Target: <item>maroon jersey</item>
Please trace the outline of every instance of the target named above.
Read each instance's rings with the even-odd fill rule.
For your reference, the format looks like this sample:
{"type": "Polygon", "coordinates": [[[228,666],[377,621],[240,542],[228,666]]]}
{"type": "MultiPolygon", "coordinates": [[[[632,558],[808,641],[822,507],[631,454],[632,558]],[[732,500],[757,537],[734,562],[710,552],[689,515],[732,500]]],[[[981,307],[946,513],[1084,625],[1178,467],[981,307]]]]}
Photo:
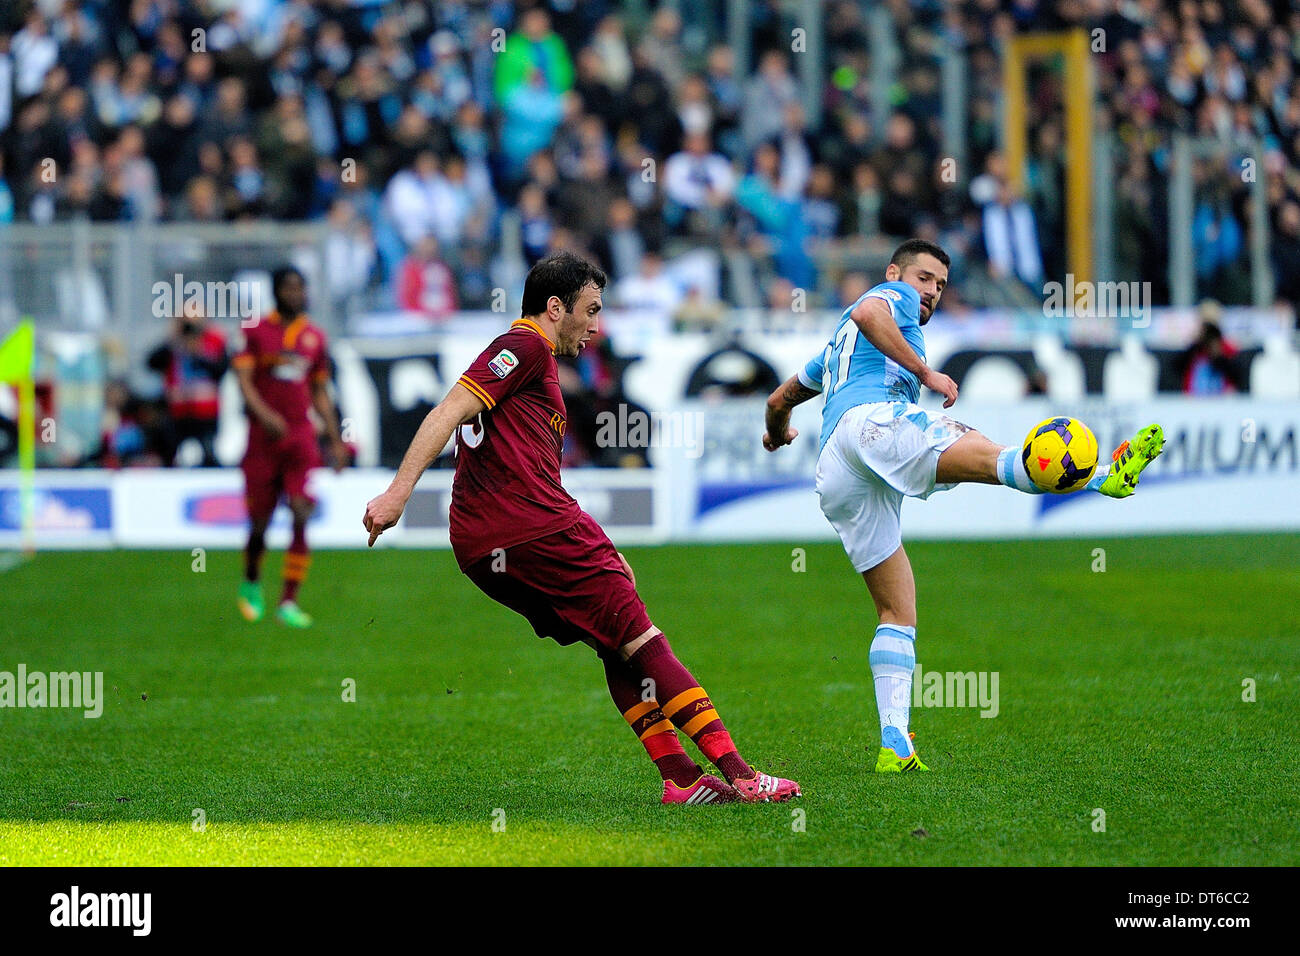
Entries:
{"type": "Polygon", "coordinates": [[[537,324],[522,318],[494,340],[457,381],[487,405],[477,421],[460,427],[457,433],[456,466],[450,506],[450,539],[461,570],[499,548],[508,548],[570,527],[583,515],[577,503],[561,486],[560,464],[567,419],[551,343],[537,324]]]}
{"type": "MultiPolygon", "coordinates": [[[[244,331],[245,346],[232,362],[236,368],[253,369],[253,385],[263,401],[284,418],[291,432],[311,427],[307,409],[311,408],[310,383],[328,380],[328,358],[325,334],[310,322],[304,313],[286,324],[274,310],[244,331]]],[[[251,424],[250,440],[263,438],[260,424],[254,419],[251,424]]]]}

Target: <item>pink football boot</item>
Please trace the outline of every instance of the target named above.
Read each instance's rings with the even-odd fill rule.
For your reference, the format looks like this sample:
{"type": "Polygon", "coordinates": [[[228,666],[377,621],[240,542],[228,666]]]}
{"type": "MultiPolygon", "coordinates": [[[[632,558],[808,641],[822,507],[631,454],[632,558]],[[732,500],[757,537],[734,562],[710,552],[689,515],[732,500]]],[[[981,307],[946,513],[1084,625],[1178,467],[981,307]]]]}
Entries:
{"type": "Polygon", "coordinates": [[[728,803],[739,799],[736,791],[722,780],[712,775],[701,775],[694,783],[687,787],[680,787],[671,780],[665,780],[661,803],[666,804],[686,804],[695,805],[728,803]]]}
{"type": "Polygon", "coordinates": [[[794,781],[772,776],[768,774],[756,771],[752,778],[735,780],[732,785],[740,800],[744,802],[784,802],[801,795],[800,786],[794,781]]]}

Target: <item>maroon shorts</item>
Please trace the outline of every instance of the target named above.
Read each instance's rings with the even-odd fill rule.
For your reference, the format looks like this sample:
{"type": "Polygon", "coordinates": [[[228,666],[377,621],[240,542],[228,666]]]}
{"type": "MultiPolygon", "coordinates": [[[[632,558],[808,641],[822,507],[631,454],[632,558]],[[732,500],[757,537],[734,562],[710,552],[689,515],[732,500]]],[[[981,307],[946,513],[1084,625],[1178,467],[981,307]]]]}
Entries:
{"type": "Polygon", "coordinates": [[[563,646],[593,638],[605,647],[616,648],[652,628],[645,606],[624,570],[616,549],[595,520],[585,513],[568,529],[505,549],[500,553],[483,558],[466,567],[464,572],[487,596],[526,617],[539,637],[550,637],[563,646]]]}
{"type": "Polygon", "coordinates": [[[308,427],[293,430],[277,441],[251,434],[247,451],[241,466],[245,476],[245,498],[247,511],[252,518],[269,518],[281,497],[313,499],[307,493],[306,488],[309,472],[321,464],[315,429],[308,427]]]}

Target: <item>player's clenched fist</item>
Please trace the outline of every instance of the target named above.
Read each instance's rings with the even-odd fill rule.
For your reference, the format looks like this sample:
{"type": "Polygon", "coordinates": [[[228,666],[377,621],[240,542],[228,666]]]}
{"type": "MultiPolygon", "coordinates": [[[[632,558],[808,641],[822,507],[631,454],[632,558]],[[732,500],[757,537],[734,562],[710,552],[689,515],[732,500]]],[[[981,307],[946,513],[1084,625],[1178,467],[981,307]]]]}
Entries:
{"type": "Polygon", "coordinates": [[[784,440],[780,440],[774,436],[772,431],[765,432],[762,440],[764,448],[770,452],[793,442],[798,435],[797,429],[787,427],[784,431],[784,440]]]}
{"type": "Polygon", "coordinates": [[[382,532],[394,526],[400,518],[404,509],[405,499],[390,490],[374,498],[367,504],[363,522],[365,529],[370,533],[368,547],[372,547],[382,532]]]}

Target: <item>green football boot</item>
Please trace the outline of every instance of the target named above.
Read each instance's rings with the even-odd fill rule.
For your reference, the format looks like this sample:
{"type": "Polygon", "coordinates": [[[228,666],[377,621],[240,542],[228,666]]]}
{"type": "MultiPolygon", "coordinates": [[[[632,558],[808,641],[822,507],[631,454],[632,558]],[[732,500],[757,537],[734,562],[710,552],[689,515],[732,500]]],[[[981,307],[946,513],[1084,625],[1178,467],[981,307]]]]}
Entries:
{"type": "Polygon", "coordinates": [[[1113,461],[1108,474],[1097,489],[1101,494],[1114,498],[1124,498],[1133,494],[1137,486],[1141,472],[1161,453],[1164,442],[1163,430],[1159,424],[1152,424],[1139,430],[1132,440],[1123,442],[1112,454],[1113,461]]]}
{"type": "Polygon", "coordinates": [[[263,618],[265,611],[265,606],[260,583],[245,580],[239,585],[237,605],[240,612],[244,619],[250,623],[256,623],[263,618]]]}
{"type": "Polygon", "coordinates": [[[911,742],[915,737],[915,733],[909,733],[907,741],[903,740],[902,735],[896,728],[886,727],[882,736],[891,746],[881,746],[876,760],[875,773],[897,773],[917,771],[928,772],[929,768],[921,762],[911,742]],[[906,750],[909,754],[905,757],[899,756],[899,750],[906,750]]]}
{"type": "Polygon", "coordinates": [[[279,621],[287,626],[298,629],[305,629],[312,626],[313,620],[311,616],[299,608],[295,601],[286,601],[279,605],[276,612],[276,616],[279,621]]]}

